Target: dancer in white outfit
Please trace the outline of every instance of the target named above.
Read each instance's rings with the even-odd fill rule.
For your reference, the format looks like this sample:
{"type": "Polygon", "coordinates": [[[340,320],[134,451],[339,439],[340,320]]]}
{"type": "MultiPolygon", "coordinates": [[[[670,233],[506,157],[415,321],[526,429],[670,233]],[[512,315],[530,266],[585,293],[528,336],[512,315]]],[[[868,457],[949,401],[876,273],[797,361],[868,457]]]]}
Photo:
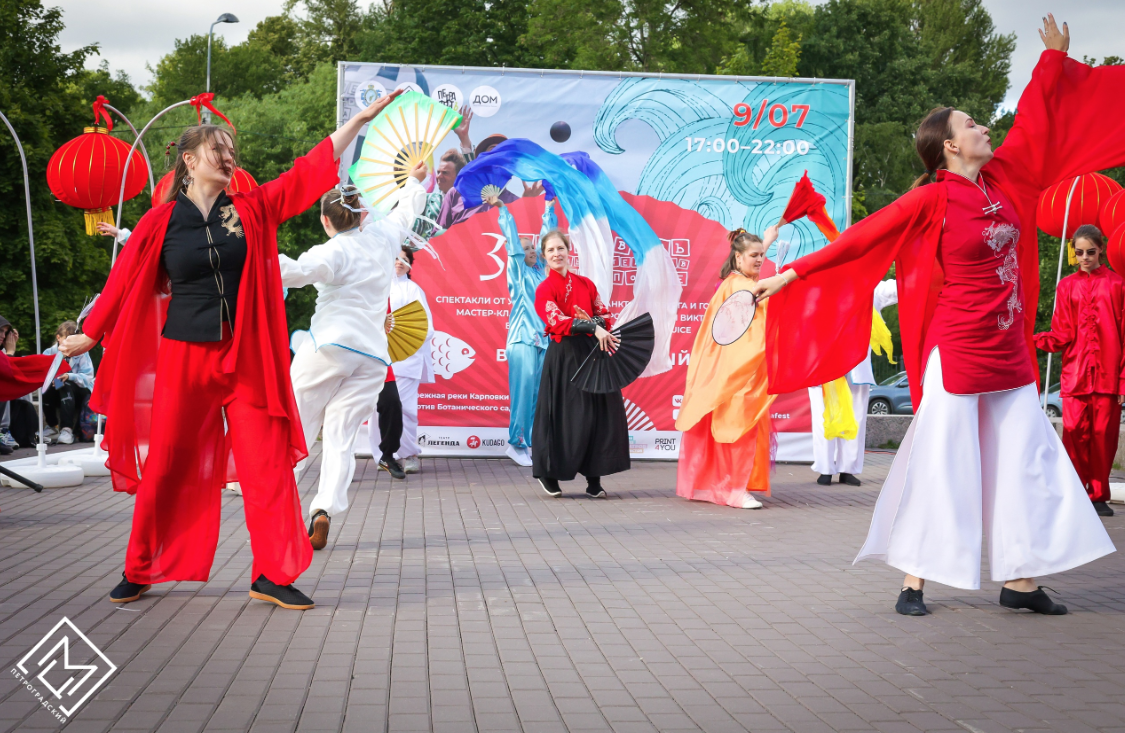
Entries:
{"type": "MultiPolygon", "coordinates": [[[[409,276],[413,263],[413,251],[403,247],[395,261],[395,276],[390,287],[390,308],[396,310],[416,300],[420,302],[426,313],[429,324],[426,340],[418,351],[408,358],[394,364],[394,374],[402,407],[402,435],[396,456],[401,462],[405,474],[420,474],[420,448],[417,443],[418,413],[418,390],[420,384],[434,383],[431,343],[433,335],[433,318],[424,292],[409,276]]],[[[381,441],[377,415],[372,413],[369,420],[369,437],[372,448],[372,455],[381,455],[377,449],[381,441]]]]}
{"type": "Polygon", "coordinates": [[[280,254],[279,261],[283,285],[290,288],[314,284],[319,294],[310,328],[311,338],[296,351],[291,368],[292,383],[307,444],[312,446],[323,425],[322,464],[318,491],[311,504],[309,534],[314,550],[326,546],[330,519],[348,508],[347,490],[355,471],[354,442],[364,419],[372,412],[386,376],[389,359],[384,323],[395,258],[425,203],[425,192],[419,182],[426,176],[426,165],[419,163],[405,183],[409,193],[385,219],[360,226],[362,206],[356,189],[333,189],[321,199],[321,221],[331,240],[306,251],[296,261],[280,254]]]}
{"type": "MultiPolygon", "coordinates": [[[[862,482],[856,477],[863,472],[865,445],[865,436],[870,388],[875,382],[872,365],[872,352],[869,346],[867,357],[848,374],[854,414],[858,428],[856,437],[850,441],[843,438],[825,439],[823,420],[819,419],[824,412],[823,392],[821,386],[809,388],[812,419],[813,450],[814,458],[812,470],[819,474],[817,484],[830,485],[834,474],[840,474],[839,482],[858,487],[862,482]]],[[[897,303],[897,284],[895,279],[883,280],[875,289],[873,305],[876,311],[897,303]]]]}

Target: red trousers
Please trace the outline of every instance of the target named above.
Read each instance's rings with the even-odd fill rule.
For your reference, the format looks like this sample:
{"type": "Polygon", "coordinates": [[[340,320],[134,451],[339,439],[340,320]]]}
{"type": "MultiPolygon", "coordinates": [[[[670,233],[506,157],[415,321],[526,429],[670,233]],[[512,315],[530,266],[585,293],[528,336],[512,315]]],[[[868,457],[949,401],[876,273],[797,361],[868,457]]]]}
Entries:
{"type": "Polygon", "coordinates": [[[252,579],[262,574],[278,585],[289,585],[310,565],[312,553],[288,452],[286,421],[269,415],[265,407],[252,404],[241,394],[240,384],[256,377],[251,374],[222,374],[219,363],[232,342],[227,330],[222,342],[190,343],[163,338],[159,348],[153,400],[151,441],[137,493],[125,570],[128,581],[145,584],[172,581],[208,581],[219,537],[221,493],[225,480],[228,446],[232,450],[242,492],[253,557],[252,579]]]}
{"type": "Polygon", "coordinates": [[[1068,396],[1063,399],[1063,442],[1075,468],[1092,501],[1097,502],[1108,501],[1110,497],[1109,478],[1118,443],[1121,409],[1117,395],[1094,394],[1090,395],[1068,396]]]}

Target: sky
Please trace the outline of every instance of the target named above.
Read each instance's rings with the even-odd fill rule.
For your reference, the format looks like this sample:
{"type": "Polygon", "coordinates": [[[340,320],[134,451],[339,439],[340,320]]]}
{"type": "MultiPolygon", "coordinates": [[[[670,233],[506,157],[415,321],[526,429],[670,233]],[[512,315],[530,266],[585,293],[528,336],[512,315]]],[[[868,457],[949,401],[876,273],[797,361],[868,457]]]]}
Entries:
{"type": "MultiPolygon", "coordinates": [[[[176,39],[207,31],[209,24],[224,12],[233,13],[241,22],[215,26],[216,35],[222,35],[229,44],[240,43],[261,19],[281,12],[282,0],[195,0],[189,3],[146,0],[62,0],[65,28],[60,39],[64,52],[92,43],[100,43],[101,57],[92,57],[90,64],[94,66],[107,59],[112,70],[125,70],[135,85],[145,85],[152,80],[145,64],[155,66],[161,57],[172,50],[176,39]]],[[[1017,47],[1012,59],[1011,86],[1003,106],[1007,109],[1014,108],[1020,92],[1026,84],[1042,48],[1037,32],[1041,17],[1049,11],[1055,12],[1058,20],[1069,24],[1072,34],[1071,55],[1080,59],[1085,55],[1101,59],[1108,55],[1125,56],[1125,42],[1120,31],[1125,27],[1125,0],[984,0],[998,31],[1017,34],[1017,47]]]]}

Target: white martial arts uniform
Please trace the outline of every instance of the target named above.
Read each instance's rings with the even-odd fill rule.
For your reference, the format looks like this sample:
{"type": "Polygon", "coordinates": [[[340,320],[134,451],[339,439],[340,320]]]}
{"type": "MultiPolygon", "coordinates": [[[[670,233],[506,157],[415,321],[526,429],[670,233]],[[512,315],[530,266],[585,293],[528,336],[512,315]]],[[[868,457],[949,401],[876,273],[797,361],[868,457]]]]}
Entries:
{"type": "MultiPolygon", "coordinates": [[[[817,474],[828,475],[843,473],[858,475],[863,471],[867,414],[870,389],[875,383],[872,365],[872,351],[869,346],[867,357],[848,374],[855,418],[858,428],[855,440],[839,438],[825,440],[823,420],[824,407],[822,387],[809,388],[810,407],[811,411],[814,461],[811,469],[817,474]]],[[[883,280],[875,289],[873,307],[878,311],[898,302],[896,279],[883,280]]]]}
{"type": "Polygon", "coordinates": [[[994,581],[1035,578],[1068,570],[1108,554],[1115,549],[1087,495],[1054,428],[1041,409],[1034,382],[1013,390],[969,395],[950,394],[944,389],[940,352],[936,347],[929,357],[923,382],[923,397],[878,498],[867,539],[856,560],[878,558],[907,574],[959,588],[979,589],[982,533],[988,534],[990,575],[994,581]]]}
{"type": "MultiPolygon", "coordinates": [[[[417,441],[418,415],[418,385],[433,383],[434,379],[431,348],[431,341],[434,331],[432,317],[424,291],[406,275],[393,277],[390,290],[390,308],[396,310],[416,300],[420,302],[425,310],[429,321],[429,329],[425,341],[417,353],[393,365],[395,379],[402,407],[403,419],[403,429],[399,449],[395,455],[399,460],[421,454],[417,441]]],[[[369,420],[369,438],[374,456],[380,455],[378,448],[381,441],[377,415],[373,410],[369,420]]]]}
{"type": "Polygon", "coordinates": [[[342,233],[302,254],[296,261],[280,254],[279,261],[283,285],[294,288],[314,283],[318,293],[316,308],[311,320],[310,339],[298,349],[291,367],[292,383],[307,444],[311,446],[324,426],[322,464],[318,492],[310,507],[310,516],[320,509],[335,517],[348,508],[347,489],[353,478],[355,466],[353,447],[357,432],[376,404],[390,361],[384,324],[391,280],[394,276],[394,261],[414,221],[425,205],[425,191],[415,178],[407,178],[406,187],[409,193],[386,218],[342,233]]]}

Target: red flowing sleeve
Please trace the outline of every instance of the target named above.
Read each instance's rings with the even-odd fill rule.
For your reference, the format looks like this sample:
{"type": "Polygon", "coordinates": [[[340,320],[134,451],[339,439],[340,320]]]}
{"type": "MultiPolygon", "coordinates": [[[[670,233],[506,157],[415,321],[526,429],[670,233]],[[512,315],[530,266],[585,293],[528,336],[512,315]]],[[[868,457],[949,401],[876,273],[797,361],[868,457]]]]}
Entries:
{"type": "Polygon", "coordinates": [[[274,224],[279,224],[303,212],[315,204],[324,193],[339,183],[338,161],[333,154],[333,145],[330,138],[325,138],[308,153],[296,159],[292,167],[276,178],[245,194],[248,199],[255,200],[272,219],[274,224]]]}
{"type": "MultiPolygon", "coordinates": [[[[0,350],[0,403],[18,399],[41,388],[54,359],[52,355],[35,355],[20,357],[10,357],[0,350]]],[[[60,376],[70,371],[69,365],[65,360],[60,363],[56,376],[60,376]]]]}
{"type": "Polygon", "coordinates": [[[1061,281],[1058,288],[1056,308],[1052,319],[1051,330],[1035,334],[1034,338],[1036,347],[1046,352],[1056,353],[1062,351],[1074,341],[1075,334],[1073,281],[1068,277],[1061,281]]]}
{"type": "MultiPolygon", "coordinates": [[[[910,192],[843,232],[833,243],[792,263],[787,269],[793,269],[800,277],[771,298],[767,316],[767,361],[771,394],[780,394],[830,382],[848,373],[867,356],[871,335],[873,292],[892,264],[896,263],[900,319],[907,369],[920,366],[925,330],[942,277],[935,255],[945,208],[944,188],[933,183],[910,192]]],[[[911,379],[912,385],[921,379],[911,379]]]]}
{"type": "Polygon", "coordinates": [[[537,313],[546,326],[546,332],[557,341],[563,336],[570,335],[571,331],[572,318],[564,313],[559,303],[560,298],[549,275],[547,279],[536,288],[535,308],[537,313]]]}
{"type": "Polygon", "coordinates": [[[1030,80],[1019,100],[1014,125],[986,168],[998,168],[1011,187],[1036,198],[1042,190],[1065,178],[1125,164],[1125,66],[1105,66],[1094,68],[1069,58],[1063,51],[1044,50],[1030,80]]]}

